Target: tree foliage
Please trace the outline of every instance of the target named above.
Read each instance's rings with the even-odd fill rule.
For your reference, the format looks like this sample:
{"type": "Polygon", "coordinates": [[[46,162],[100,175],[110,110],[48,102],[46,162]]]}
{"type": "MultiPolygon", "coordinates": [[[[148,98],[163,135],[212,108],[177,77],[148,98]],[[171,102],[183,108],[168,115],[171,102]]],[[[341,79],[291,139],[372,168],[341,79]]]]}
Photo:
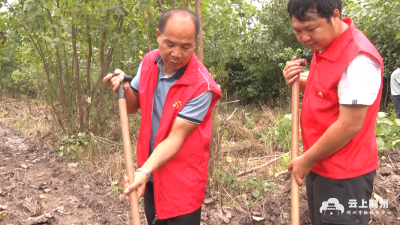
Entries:
{"type": "MultiPolygon", "coordinates": [[[[0,29],[7,39],[0,47],[0,92],[23,93],[33,97],[45,98],[52,108],[58,122],[65,132],[76,130],[100,131],[104,122],[117,113],[114,94],[107,90],[101,81],[104,76],[119,67],[129,74],[134,74],[143,56],[147,51],[157,48],[155,32],[160,14],[169,8],[176,7],[188,8],[195,12],[196,3],[201,3],[204,47],[204,63],[221,86],[226,100],[240,99],[243,104],[265,103],[275,107],[287,107],[290,91],[282,76],[283,65],[294,55],[311,60],[312,52],[300,44],[295,37],[287,11],[287,0],[261,0],[257,1],[227,0],[107,0],[17,0],[9,3],[5,0],[0,0],[0,29]]],[[[384,91],[382,103],[383,108],[387,107],[390,100],[389,78],[400,56],[400,2],[385,0],[368,1],[360,0],[346,0],[344,4],[343,16],[353,18],[356,26],[365,33],[384,58],[385,68],[384,91]]]]}

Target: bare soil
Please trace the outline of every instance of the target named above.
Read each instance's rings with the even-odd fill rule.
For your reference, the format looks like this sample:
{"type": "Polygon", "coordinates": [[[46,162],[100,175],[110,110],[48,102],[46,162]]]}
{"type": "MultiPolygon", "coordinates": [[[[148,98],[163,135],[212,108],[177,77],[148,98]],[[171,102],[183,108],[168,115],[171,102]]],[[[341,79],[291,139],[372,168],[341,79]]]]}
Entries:
{"type": "MultiPolygon", "coordinates": [[[[0,100],[0,131],[0,225],[63,224],[129,224],[130,218],[129,207],[121,191],[117,191],[97,173],[87,169],[81,163],[66,157],[60,157],[56,153],[57,140],[48,139],[44,141],[44,132],[20,132],[8,124],[15,124],[17,120],[15,118],[12,123],[8,123],[10,116],[19,117],[10,113],[10,103],[6,109],[0,100]]],[[[273,178],[278,188],[260,200],[256,200],[249,195],[231,196],[225,191],[208,193],[202,207],[202,224],[212,225],[229,224],[237,225],[270,224],[290,224],[291,217],[290,194],[288,187],[288,181],[281,178],[273,178]],[[222,199],[231,199],[228,204],[222,199]]],[[[398,151],[394,149],[390,151],[382,151],[374,189],[375,198],[388,199],[388,209],[385,209],[386,214],[372,214],[370,224],[383,224],[387,225],[400,224],[400,156],[398,151]]],[[[300,187],[300,215],[301,224],[310,224],[305,187],[300,187]]],[[[141,206],[141,223],[147,225],[141,206]]]]}

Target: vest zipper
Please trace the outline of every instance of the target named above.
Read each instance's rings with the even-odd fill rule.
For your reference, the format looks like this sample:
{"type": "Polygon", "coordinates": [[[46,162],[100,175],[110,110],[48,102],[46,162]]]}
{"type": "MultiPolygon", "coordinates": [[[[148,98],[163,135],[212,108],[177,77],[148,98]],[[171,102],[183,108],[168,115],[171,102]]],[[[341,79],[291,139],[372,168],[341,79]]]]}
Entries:
{"type": "Polygon", "coordinates": [[[155,225],[157,220],[158,220],[157,215],[155,215],[155,217],[152,223],[152,225],[155,225]]]}

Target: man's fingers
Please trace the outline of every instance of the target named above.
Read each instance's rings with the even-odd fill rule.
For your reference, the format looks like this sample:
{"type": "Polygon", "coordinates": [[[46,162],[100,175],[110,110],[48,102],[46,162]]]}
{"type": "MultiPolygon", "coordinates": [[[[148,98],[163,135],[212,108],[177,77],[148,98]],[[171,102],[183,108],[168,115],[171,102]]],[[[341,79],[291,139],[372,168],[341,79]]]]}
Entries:
{"type": "Polygon", "coordinates": [[[119,69],[115,69],[114,73],[117,75],[122,71],[119,69]]]}
{"type": "Polygon", "coordinates": [[[137,189],[139,184],[136,182],[134,182],[131,184],[126,188],[125,189],[124,193],[127,194],[128,194],[133,190],[137,189]]]}
{"type": "Polygon", "coordinates": [[[295,179],[298,185],[301,186],[303,185],[303,179],[301,178],[299,177],[301,176],[295,175],[295,179]]]}
{"type": "Polygon", "coordinates": [[[137,199],[139,200],[144,193],[145,192],[140,189],[138,189],[136,195],[137,193],[137,199]]]}
{"type": "Polygon", "coordinates": [[[288,171],[292,171],[293,167],[293,164],[291,163],[289,163],[287,167],[288,171]]]}
{"type": "Polygon", "coordinates": [[[301,186],[303,185],[303,180],[299,177],[298,176],[295,178],[298,185],[301,186]]]}
{"type": "Polygon", "coordinates": [[[126,175],[124,175],[124,182],[129,184],[129,177],[126,175]]]}
{"type": "Polygon", "coordinates": [[[125,75],[125,74],[122,70],[118,69],[117,68],[114,72],[115,75],[125,75]]]}
{"type": "Polygon", "coordinates": [[[290,85],[292,85],[297,79],[299,75],[296,75],[294,76],[289,80],[286,82],[290,85]]]}
{"type": "Polygon", "coordinates": [[[103,83],[108,83],[112,77],[112,74],[109,74],[103,78],[103,83]]]}

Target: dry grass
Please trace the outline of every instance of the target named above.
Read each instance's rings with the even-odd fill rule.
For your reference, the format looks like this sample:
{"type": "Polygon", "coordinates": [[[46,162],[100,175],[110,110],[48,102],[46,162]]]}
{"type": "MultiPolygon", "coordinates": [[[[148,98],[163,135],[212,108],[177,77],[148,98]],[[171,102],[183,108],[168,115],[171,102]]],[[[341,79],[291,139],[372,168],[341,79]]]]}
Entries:
{"type": "MultiPolygon", "coordinates": [[[[238,187],[241,183],[254,181],[261,185],[266,182],[275,182],[274,173],[283,170],[280,159],[262,168],[240,177],[235,176],[240,172],[250,170],[284,154],[279,147],[279,143],[273,142],[271,130],[275,127],[275,121],[286,113],[282,111],[269,108],[265,106],[254,106],[242,107],[235,104],[221,106],[219,112],[219,126],[217,126],[216,137],[219,143],[217,152],[211,152],[214,167],[209,169],[215,172],[209,176],[208,193],[221,192],[229,202],[247,202],[236,199],[242,198],[244,194],[251,196],[252,191],[260,189],[249,185],[243,188],[238,187]],[[226,184],[226,178],[229,174],[235,181],[231,184],[226,184]]],[[[107,121],[103,128],[104,132],[99,135],[86,135],[87,145],[78,147],[71,160],[80,162],[81,166],[94,173],[101,180],[111,184],[117,182],[116,186],[122,186],[122,178],[125,173],[125,165],[123,157],[121,133],[118,117],[113,117],[107,121]]],[[[61,133],[56,129],[57,125],[53,118],[49,107],[45,107],[45,102],[22,100],[12,100],[8,99],[0,103],[0,122],[13,126],[34,139],[42,142],[47,141],[49,146],[59,147],[61,133]]],[[[132,145],[136,147],[136,140],[140,123],[140,115],[136,114],[129,117],[132,140],[132,145]]],[[[261,197],[252,199],[256,202],[261,201],[261,197]]],[[[272,191],[265,194],[273,194],[272,191]]],[[[275,189],[280,187],[276,185],[275,189]]]]}

